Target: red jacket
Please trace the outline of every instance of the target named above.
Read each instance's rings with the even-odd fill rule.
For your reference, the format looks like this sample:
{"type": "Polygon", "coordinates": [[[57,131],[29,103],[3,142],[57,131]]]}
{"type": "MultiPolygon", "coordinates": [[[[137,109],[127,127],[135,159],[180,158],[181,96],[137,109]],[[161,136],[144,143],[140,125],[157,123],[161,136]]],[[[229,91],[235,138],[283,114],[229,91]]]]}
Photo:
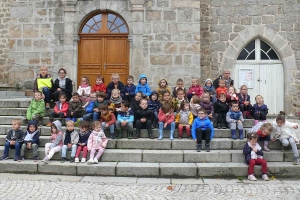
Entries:
{"type": "Polygon", "coordinates": [[[222,87],[218,87],[216,90],[217,96],[219,96],[221,94],[225,94],[226,96],[227,92],[227,87],[223,87],[222,89],[222,87]]]}
{"type": "Polygon", "coordinates": [[[56,104],[54,108],[54,112],[56,113],[63,112],[65,117],[66,115],[67,117],[67,113],[69,108],[69,103],[67,102],[63,103],[62,106],[61,103],[59,101],[57,102],[56,103],[56,104]],[[60,104],[61,105],[61,109],[60,106],[60,104]]]}
{"type": "Polygon", "coordinates": [[[159,109],[158,118],[159,122],[167,123],[166,122],[168,123],[166,124],[172,124],[170,123],[174,122],[174,115],[172,111],[167,117],[166,114],[161,110],[163,109],[159,109]]]}
{"type": "Polygon", "coordinates": [[[99,85],[95,84],[92,88],[91,92],[96,92],[97,91],[106,93],[106,85],[103,83],[99,85]]]}
{"type": "Polygon", "coordinates": [[[267,136],[267,135],[262,134],[262,131],[260,130],[259,129],[256,133],[256,135],[258,135],[263,138],[267,136]]]}
{"type": "Polygon", "coordinates": [[[192,92],[195,92],[195,95],[199,96],[200,98],[204,92],[203,93],[203,88],[199,85],[195,85],[197,86],[191,86],[188,91],[188,94],[192,94],[192,92]]]}

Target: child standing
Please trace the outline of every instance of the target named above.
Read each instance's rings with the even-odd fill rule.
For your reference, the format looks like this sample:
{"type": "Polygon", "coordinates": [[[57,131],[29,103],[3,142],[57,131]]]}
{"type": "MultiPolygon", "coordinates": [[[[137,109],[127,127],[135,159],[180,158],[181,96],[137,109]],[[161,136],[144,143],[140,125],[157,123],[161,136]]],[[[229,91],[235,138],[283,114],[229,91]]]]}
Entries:
{"type": "Polygon", "coordinates": [[[90,135],[91,131],[90,130],[90,123],[87,121],[82,121],[80,124],[79,136],[79,140],[77,144],[77,148],[76,153],[75,163],[79,163],[79,158],[81,151],[83,152],[82,159],[81,158],[81,163],[85,163],[86,162],[86,158],[88,150],[87,147],[88,139],[90,135]]]}
{"type": "Polygon", "coordinates": [[[136,86],[134,84],[134,77],[132,76],[128,76],[127,81],[127,85],[125,87],[126,91],[125,95],[126,101],[127,99],[130,103],[133,98],[134,98],[135,94],[136,86]]]}
{"type": "Polygon", "coordinates": [[[263,150],[266,151],[270,151],[269,147],[268,149],[268,144],[270,140],[270,134],[273,130],[273,126],[269,123],[261,122],[259,122],[248,131],[248,133],[255,133],[257,136],[258,141],[264,141],[264,145],[263,150]]]}
{"type": "Polygon", "coordinates": [[[106,85],[104,84],[104,80],[103,76],[97,76],[95,85],[93,87],[91,90],[91,92],[97,92],[95,93],[101,92],[106,93],[106,85]]]}
{"type": "Polygon", "coordinates": [[[70,163],[73,163],[75,160],[75,156],[77,145],[79,139],[79,135],[77,131],[74,130],[74,122],[70,120],[66,122],[66,125],[67,129],[65,132],[63,136],[62,156],[61,161],[62,163],[66,161],[66,153],[71,150],[71,156],[70,163]]]}
{"type": "Polygon", "coordinates": [[[61,151],[63,143],[62,138],[63,138],[63,134],[61,130],[62,125],[60,121],[56,120],[51,125],[51,142],[45,144],[45,156],[43,160],[41,162],[48,164],[49,160],[53,157],[54,154],[60,151],[61,151]]]}
{"type": "Polygon", "coordinates": [[[226,94],[221,93],[219,96],[219,98],[215,104],[212,106],[214,106],[214,110],[217,115],[217,128],[220,129],[222,128],[225,129],[227,128],[226,121],[226,115],[229,110],[229,107],[226,101],[226,94]]]}
{"type": "Polygon", "coordinates": [[[112,139],[115,139],[114,129],[114,125],[116,121],[116,119],[114,113],[108,109],[108,106],[104,104],[103,104],[99,106],[99,110],[101,114],[100,116],[101,120],[101,124],[103,128],[104,129],[105,129],[109,128],[110,132],[110,135],[112,139]]]}
{"type": "Polygon", "coordinates": [[[179,88],[183,89],[185,94],[186,94],[187,91],[186,90],[184,87],[184,84],[183,79],[178,79],[176,83],[176,87],[173,88],[173,92],[172,93],[173,97],[176,97],[176,93],[179,88]]]}
{"type": "Polygon", "coordinates": [[[21,122],[21,121],[17,119],[13,119],[11,125],[12,123],[12,129],[8,131],[6,138],[5,146],[4,150],[4,154],[0,159],[1,160],[5,160],[9,158],[9,150],[10,148],[15,149],[14,161],[16,161],[21,160],[20,156],[20,152],[23,140],[23,134],[24,134],[22,130],[20,130],[21,122]]]}
{"type": "Polygon", "coordinates": [[[248,133],[247,135],[247,139],[248,139],[245,145],[243,151],[244,156],[245,154],[245,162],[249,165],[248,168],[248,179],[252,181],[256,181],[257,180],[255,176],[254,175],[254,166],[257,165],[262,165],[262,179],[266,181],[269,181],[269,179],[267,175],[267,162],[264,158],[263,160],[263,152],[261,149],[261,148],[257,142],[257,135],[253,133],[248,133]]]}
{"type": "Polygon", "coordinates": [[[187,96],[189,100],[195,95],[199,97],[200,99],[203,93],[203,89],[200,85],[200,80],[197,78],[193,77],[192,80],[192,85],[189,89],[187,95],[187,96]]]}
{"type": "Polygon", "coordinates": [[[53,81],[51,77],[48,73],[48,68],[44,66],[43,66],[41,67],[40,68],[40,73],[37,77],[34,82],[34,90],[32,91],[39,91],[43,93],[42,96],[44,99],[46,105],[46,109],[50,109],[51,96],[53,85],[53,81]]]}
{"type": "Polygon", "coordinates": [[[51,114],[49,118],[49,121],[47,125],[45,126],[50,127],[54,119],[58,117],[61,122],[64,117],[67,117],[67,113],[69,108],[69,103],[66,101],[67,99],[66,95],[63,93],[61,94],[60,95],[59,100],[56,104],[54,108],[54,110],[51,114]]]}
{"type": "Polygon", "coordinates": [[[94,112],[93,110],[96,99],[96,93],[91,93],[90,96],[90,100],[87,105],[86,103],[83,107],[85,110],[86,114],[83,115],[83,120],[89,120],[93,118],[94,112]]]}
{"type": "Polygon", "coordinates": [[[227,102],[230,108],[233,102],[238,102],[238,98],[239,100],[237,93],[236,95],[236,91],[234,87],[232,86],[231,85],[228,89],[228,92],[226,96],[227,102]]]}
{"type": "Polygon", "coordinates": [[[145,74],[141,74],[139,78],[139,82],[137,86],[136,85],[135,95],[137,92],[141,92],[143,97],[147,97],[151,94],[151,90],[148,84],[147,83],[147,78],[145,74]]]}
{"type": "Polygon", "coordinates": [[[250,96],[248,94],[248,89],[246,85],[242,85],[240,89],[240,93],[238,94],[240,110],[243,114],[243,117],[251,118],[252,113],[253,111],[252,106],[250,102],[250,96]]]}
{"type": "Polygon", "coordinates": [[[298,128],[298,124],[296,123],[292,123],[285,120],[285,114],[283,111],[279,111],[281,112],[277,115],[276,120],[274,120],[272,124],[274,128],[274,132],[275,132],[272,136],[272,141],[275,142],[275,139],[279,139],[282,144],[283,147],[287,147],[290,144],[292,148],[294,156],[293,159],[293,163],[294,165],[298,165],[299,163],[299,153],[297,148],[297,144],[299,144],[299,142],[298,138],[297,138],[294,130],[292,129],[296,129],[298,128]]]}
{"type": "Polygon", "coordinates": [[[201,108],[200,104],[201,100],[198,96],[195,95],[191,98],[190,103],[190,108],[193,115],[194,119],[198,116],[198,110],[201,108]]]}
{"type": "Polygon", "coordinates": [[[123,129],[127,129],[127,133],[128,139],[132,139],[133,137],[133,127],[134,115],[133,110],[132,112],[130,108],[130,104],[127,100],[123,100],[121,103],[121,110],[116,113],[118,113],[117,117],[116,126],[116,130],[118,135],[118,139],[121,139],[122,137],[122,131],[123,129]]]}
{"type": "Polygon", "coordinates": [[[102,104],[106,104],[107,106],[108,102],[104,99],[106,98],[106,94],[103,92],[100,92],[96,93],[96,95],[97,99],[94,101],[93,110],[93,121],[95,121],[99,119],[99,113],[100,115],[98,107],[102,104]]]}
{"type": "Polygon", "coordinates": [[[78,89],[77,91],[78,95],[79,93],[80,99],[84,105],[85,108],[90,100],[91,87],[89,81],[89,79],[85,76],[83,76],[81,80],[81,84],[78,89]]]}
{"type": "Polygon", "coordinates": [[[93,124],[94,129],[90,135],[88,141],[88,151],[90,151],[90,159],[88,160],[88,164],[93,164],[93,163],[97,164],[100,157],[103,154],[107,144],[108,140],[105,135],[102,129],[101,128],[101,124],[99,121],[95,121],[93,124]],[[96,151],[98,151],[97,155],[95,156],[96,151]]]}
{"type": "Polygon", "coordinates": [[[168,86],[167,80],[163,78],[164,79],[161,79],[158,83],[158,87],[156,91],[158,92],[158,99],[161,100],[162,98],[162,94],[166,91],[168,91],[171,95],[171,91],[169,87],[168,86]]]}
{"type": "Polygon", "coordinates": [[[27,110],[26,115],[26,120],[29,121],[33,120],[37,122],[38,126],[42,121],[43,116],[44,118],[45,112],[45,103],[43,99],[42,98],[42,93],[39,91],[35,91],[33,100],[31,102],[27,110]]]}
{"type": "Polygon", "coordinates": [[[79,98],[79,94],[78,93],[74,93],[72,96],[72,98],[73,100],[69,102],[69,106],[67,114],[67,120],[74,120],[72,121],[77,122],[77,118],[81,118],[83,116],[83,112],[82,103],[79,98]]]}
{"type": "Polygon", "coordinates": [[[202,108],[206,109],[209,119],[212,121],[213,116],[214,112],[214,108],[212,102],[210,102],[210,97],[209,93],[205,92],[204,92],[202,96],[202,101],[200,103],[201,108],[202,108]]]}
{"type": "Polygon", "coordinates": [[[204,108],[200,108],[198,111],[198,116],[194,121],[192,125],[192,135],[193,139],[197,144],[197,152],[201,152],[202,140],[205,140],[205,150],[208,152],[210,152],[210,142],[214,135],[214,128],[207,116],[206,110],[204,108]]]}
{"type": "Polygon", "coordinates": [[[136,119],[136,133],[134,137],[134,139],[136,139],[140,137],[140,129],[145,128],[147,128],[148,134],[149,139],[154,139],[153,134],[152,136],[152,132],[153,116],[153,111],[146,107],[148,107],[147,99],[143,98],[145,99],[141,99],[140,102],[139,108],[136,112],[135,117],[136,115],[135,121],[136,119]]]}
{"type": "Polygon", "coordinates": [[[211,79],[206,79],[204,85],[204,92],[208,92],[210,96],[210,101],[214,104],[217,100],[215,86],[214,88],[213,83],[211,79]]]}
{"type": "Polygon", "coordinates": [[[107,92],[107,99],[109,100],[112,94],[113,90],[114,89],[118,89],[120,91],[120,95],[123,100],[125,97],[125,92],[126,92],[124,84],[120,81],[120,75],[117,73],[113,73],[111,77],[111,81],[108,85],[106,90],[107,92]]]}
{"type": "Polygon", "coordinates": [[[148,109],[152,111],[154,116],[153,123],[152,128],[154,128],[158,121],[158,113],[160,101],[159,103],[158,98],[158,93],[156,91],[152,91],[151,95],[149,97],[148,105],[148,109]]]}
{"type": "Polygon", "coordinates": [[[219,79],[218,82],[219,87],[216,89],[216,93],[218,98],[220,94],[225,94],[226,95],[228,90],[226,86],[225,80],[223,79],[219,79]]]}
{"type": "Polygon", "coordinates": [[[191,111],[190,110],[190,105],[188,101],[186,100],[182,102],[181,103],[181,110],[176,114],[175,123],[179,125],[178,126],[179,139],[182,139],[183,133],[183,128],[185,127],[187,134],[187,136],[190,140],[191,138],[191,132],[190,128],[193,122],[193,115],[191,111]]]}
{"type": "Polygon", "coordinates": [[[236,132],[236,128],[238,128],[239,132],[239,136],[240,140],[242,140],[244,139],[243,134],[243,125],[244,119],[241,111],[239,111],[239,107],[238,102],[233,102],[232,105],[231,109],[228,112],[226,116],[226,120],[229,125],[230,129],[231,129],[231,133],[232,139],[236,140],[237,139],[236,132]]]}
{"type": "Polygon", "coordinates": [[[39,134],[37,123],[34,121],[29,121],[28,125],[27,130],[24,134],[23,139],[24,143],[22,144],[21,155],[22,160],[25,160],[25,150],[31,150],[32,148],[33,154],[33,159],[35,162],[38,161],[38,160],[37,150],[39,145],[39,140],[40,132],[39,134]]]}
{"type": "Polygon", "coordinates": [[[163,138],[163,129],[170,129],[170,140],[174,140],[174,132],[175,128],[174,115],[173,111],[170,105],[171,104],[166,103],[164,104],[162,104],[162,106],[159,110],[158,118],[159,122],[159,136],[158,140],[162,140],[163,138]]]}
{"type": "Polygon", "coordinates": [[[262,96],[261,95],[257,95],[255,98],[256,104],[255,103],[253,107],[254,111],[254,114],[255,124],[257,124],[259,120],[265,121],[266,119],[266,115],[268,114],[268,110],[267,105],[264,104],[264,100],[262,96]]]}

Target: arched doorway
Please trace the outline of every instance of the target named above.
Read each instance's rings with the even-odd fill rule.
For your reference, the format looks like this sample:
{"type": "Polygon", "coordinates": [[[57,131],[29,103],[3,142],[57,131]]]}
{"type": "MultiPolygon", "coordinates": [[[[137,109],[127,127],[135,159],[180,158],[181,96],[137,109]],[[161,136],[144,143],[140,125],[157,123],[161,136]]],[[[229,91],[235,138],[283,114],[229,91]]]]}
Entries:
{"type": "Polygon", "coordinates": [[[259,94],[264,97],[264,103],[268,106],[269,110],[269,114],[276,114],[280,111],[284,109],[284,74],[283,65],[278,55],[273,48],[264,41],[259,38],[253,40],[244,47],[240,53],[235,64],[234,70],[235,86],[238,90],[243,85],[248,85],[248,92],[251,98],[251,103],[254,104],[255,102],[255,96],[259,94]]]}
{"type": "Polygon", "coordinates": [[[106,13],[98,13],[91,16],[84,21],[79,30],[80,39],[78,49],[78,73],[77,77],[78,85],[80,85],[82,76],[88,76],[91,85],[95,84],[96,77],[100,75],[104,77],[105,84],[108,84],[111,80],[111,76],[114,72],[120,74],[122,83],[126,83],[126,79],[129,73],[129,43],[128,38],[129,30],[127,25],[123,18],[117,15],[117,14],[105,12],[106,13]]]}

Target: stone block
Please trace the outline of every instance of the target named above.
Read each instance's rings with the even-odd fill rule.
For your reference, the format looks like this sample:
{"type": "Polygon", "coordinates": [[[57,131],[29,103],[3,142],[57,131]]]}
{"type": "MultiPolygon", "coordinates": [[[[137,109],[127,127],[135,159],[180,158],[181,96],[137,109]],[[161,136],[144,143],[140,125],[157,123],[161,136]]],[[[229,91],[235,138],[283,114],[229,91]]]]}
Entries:
{"type": "Polygon", "coordinates": [[[26,118],[23,116],[0,116],[0,124],[4,124],[2,125],[6,124],[7,125],[12,123],[10,122],[14,119],[18,119],[22,121],[24,121],[22,120],[26,118]]]}
{"type": "Polygon", "coordinates": [[[150,64],[153,65],[172,65],[172,56],[168,55],[150,55],[150,64]]]}
{"type": "Polygon", "coordinates": [[[69,163],[67,162],[63,163],[58,162],[60,161],[55,161],[51,160],[50,159],[49,164],[38,163],[38,172],[48,174],[52,174],[69,175],[77,175],[77,163],[69,163]]]}
{"type": "Polygon", "coordinates": [[[160,21],[161,19],[161,13],[163,12],[159,11],[155,11],[151,10],[152,11],[147,11],[146,14],[146,20],[149,21],[160,21]]]}
{"type": "Polygon", "coordinates": [[[117,163],[115,162],[99,162],[98,164],[94,164],[90,165],[86,163],[81,163],[77,165],[77,175],[84,175],[84,176],[88,175],[105,176],[115,176],[116,174],[116,167],[117,163]]]}
{"type": "MultiPolygon", "coordinates": [[[[293,162],[293,160],[294,154],[292,150],[290,149],[291,150],[286,150],[283,152],[284,156],[284,162],[293,162]]],[[[298,150],[299,155],[300,153],[300,151],[298,150]]],[[[298,147],[299,150],[299,145],[297,145],[298,147]]]]}
{"type": "Polygon", "coordinates": [[[165,177],[196,177],[197,175],[197,165],[194,163],[176,163],[176,165],[173,164],[175,163],[161,163],[159,164],[160,170],[160,176],[165,177]]]}
{"type": "MultiPolygon", "coordinates": [[[[232,143],[231,139],[227,138],[213,138],[210,143],[211,150],[212,149],[219,149],[226,150],[231,149],[232,145],[232,143]]],[[[202,142],[202,146],[204,147],[204,139],[202,142]]]]}
{"type": "Polygon", "coordinates": [[[199,9],[200,7],[200,1],[194,1],[178,0],[173,0],[171,5],[173,6],[171,7],[178,8],[194,8],[199,9]]]}
{"type": "Polygon", "coordinates": [[[182,10],[178,10],[177,16],[178,22],[191,22],[192,20],[193,14],[192,9],[186,9],[182,10]]]}
{"type": "Polygon", "coordinates": [[[3,98],[0,102],[0,108],[17,108],[18,106],[18,101],[7,100],[3,100],[3,98]]]}
{"type": "MultiPolygon", "coordinates": [[[[284,160],[283,161],[284,156],[283,152],[274,150],[269,151],[271,152],[265,152],[264,150],[264,159],[265,159],[269,162],[283,162],[284,160]]],[[[245,162],[245,157],[242,151],[242,149],[240,150],[232,150],[228,151],[232,154],[232,162],[245,162]]]]}
{"type": "Polygon", "coordinates": [[[176,54],[178,50],[178,43],[171,42],[167,42],[166,44],[165,42],[163,49],[164,49],[164,53],[171,54],[176,54]]]}
{"type": "Polygon", "coordinates": [[[196,163],[196,164],[198,168],[198,176],[203,177],[229,177],[246,176],[248,170],[248,166],[246,164],[242,163],[196,163]]]}
{"type": "Polygon", "coordinates": [[[26,114],[27,109],[25,108],[20,108],[10,109],[4,108],[0,108],[0,116],[18,116],[22,115],[25,116],[26,114]]]}
{"type": "Polygon", "coordinates": [[[155,177],[159,176],[159,164],[157,163],[139,163],[129,162],[131,163],[125,162],[119,162],[116,167],[116,175],[119,176],[124,176],[143,177],[145,176],[150,177],[155,177]]]}
{"type": "Polygon", "coordinates": [[[0,173],[37,173],[37,163],[30,161],[17,162],[10,159],[11,160],[7,160],[1,161],[0,168],[0,173]]]}
{"type": "Polygon", "coordinates": [[[174,11],[164,11],[163,14],[163,20],[166,21],[175,21],[176,19],[176,12],[174,11]]]}
{"type": "Polygon", "coordinates": [[[177,26],[178,32],[182,33],[189,32],[198,33],[200,29],[200,24],[198,23],[178,23],[177,26]]]}
{"type": "Polygon", "coordinates": [[[106,149],[101,157],[101,161],[104,162],[142,162],[142,150],[136,150],[118,149],[106,149]]]}
{"type": "Polygon", "coordinates": [[[151,162],[157,163],[166,162],[175,163],[179,163],[183,162],[183,151],[179,150],[143,150],[143,162],[148,162],[153,163],[151,162]]]}
{"type": "Polygon", "coordinates": [[[153,26],[153,33],[157,34],[158,33],[165,33],[167,30],[167,23],[163,22],[156,22],[158,23],[154,23],[153,26]]]}
{"type": "Polygon", "coordinates": [[[21,18],[32,17],[33,13],[33,8],[31,7],[12,7],[10,10],[10,14],[12,18],[21,18]]]}
{"type": "Polygon", "coordinates": [[[262,16],[262,23],[265,24],[270,24],[274,22],[275,20],[275,16],[271,15],[272,16],[262,16]]]}
{"type": "Polygon", "coordinates": [[[157,140],[144,139],[140,138],[141,139],[135,140],[122,139],[117,141],[117,148],[120,149],[160,149],[162,150],[167,149],[165,150],[171,149],[171,141],[167,139],[168,140],[164,139],[159,141],[157,140]]]}
{"type": "Polygon", "coordinates": [[[198,152],[195,150],[184,150],[184,162],[189,163],[195,162],[200,163],[222,163],[231,162],[231,154],[229,151],[225,150],[214,150],[210,152],[206,152],[205,150],[200,151],[202,152],[198,152]]]}
{"type": "Polygon", "coordinates": [[[268,164],[268,171],[269,171],[271,175],[275,175],[277,177],[282,177],[299,178],[300,176],[300,167],[296,165],[292,165],[291,163],[287,162],[288,163],[280,162],[271,162],[269,163],[268,164]]]}

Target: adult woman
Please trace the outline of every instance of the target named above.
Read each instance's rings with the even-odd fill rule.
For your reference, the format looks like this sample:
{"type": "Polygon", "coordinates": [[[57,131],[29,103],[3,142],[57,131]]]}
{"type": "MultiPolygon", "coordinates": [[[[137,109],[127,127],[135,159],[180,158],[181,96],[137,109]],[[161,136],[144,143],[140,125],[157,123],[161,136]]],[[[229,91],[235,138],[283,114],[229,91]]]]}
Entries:
{"type": "Polygon", "coordinates": [[[66,77],[66,70],[62,68],[60,70],[59,68],[58,75],[59,75],[57,79],[54,82],[53,88],[54,94],[53,93],[54,98],[54,102],[58,101],[60,93],[64,93],[67,97],[67,101],[69,101],[71,99],[73,90],[72,84],[72,80],[66,77]]]}

